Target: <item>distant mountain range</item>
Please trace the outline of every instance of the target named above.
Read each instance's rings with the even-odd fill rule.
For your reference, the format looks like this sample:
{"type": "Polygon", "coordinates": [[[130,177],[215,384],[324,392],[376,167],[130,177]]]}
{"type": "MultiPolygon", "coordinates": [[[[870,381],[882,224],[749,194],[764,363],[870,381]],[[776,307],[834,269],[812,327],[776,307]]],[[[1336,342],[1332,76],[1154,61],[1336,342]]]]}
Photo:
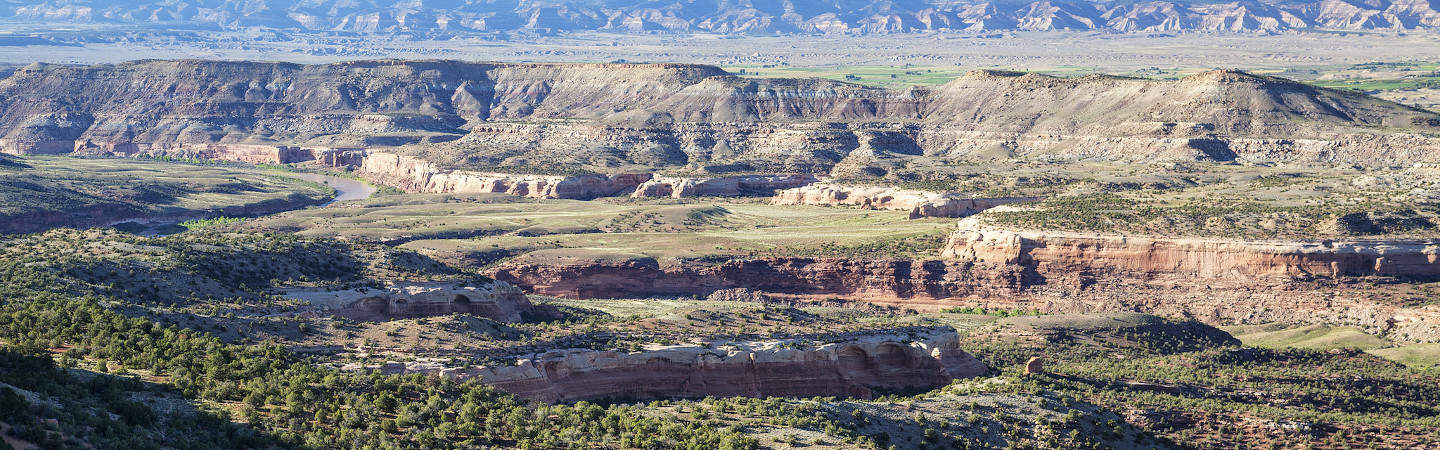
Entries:
{"type": "Polygon", "coordinates": [[[47,23],[110,23],[167,26],[180,24],[224,29],[261,28],[369,33],[416,32],[463,33],[532,30],[542,32],[601,30],[625,32],[670,31],[739,34],[804,33],[902,33],[935,30],[997,31],[1002,30],[1103,30],[1119,32],[1279,32],[1287,30],[1410,30],[1440,27],[1440,0],[1201,1],[1070,1],[990,2],[963,0],[423,0],[394,1],[366,0],[331,1],[327,0],[61,0],[43,1],[7,0],[0,7],[0,19],[47,23]]]}

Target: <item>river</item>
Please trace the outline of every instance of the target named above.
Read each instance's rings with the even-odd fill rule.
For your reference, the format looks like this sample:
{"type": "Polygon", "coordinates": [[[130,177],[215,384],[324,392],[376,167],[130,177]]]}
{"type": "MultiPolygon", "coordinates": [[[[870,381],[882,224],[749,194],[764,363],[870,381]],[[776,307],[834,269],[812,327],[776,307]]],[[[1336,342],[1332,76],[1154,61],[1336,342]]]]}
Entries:
{"type": "Polygon", "coordinates": [[[337,202],[364,199],[369,197],[376,192],[377,188],[367,183],[353,179],[314,173],[295,172],[284,174],[288,177],[324,184],[336,190],[337,196],[321,205],[323,207],[329,206],[337,202]]]}
{"type": "MultiPolygon", "coordinates": [[[[316,173],[288,172],[282,176],[323,184],[336,190],[336,196],[320,205],[320,207],[327,207],[342,201],[366,199],[379,189],[369,184],[358,180],[316,173]]],[[[185,231],[179,224],[188,220],[209,218],[214,216],[196,213],[174,216],[139,218],[129,218],[109,223],[104,226],[114,226],[135,234],[146,236],[163,236],[185,231]]],[[[284,211],[276,211],[272,214],[284,211]]]]}

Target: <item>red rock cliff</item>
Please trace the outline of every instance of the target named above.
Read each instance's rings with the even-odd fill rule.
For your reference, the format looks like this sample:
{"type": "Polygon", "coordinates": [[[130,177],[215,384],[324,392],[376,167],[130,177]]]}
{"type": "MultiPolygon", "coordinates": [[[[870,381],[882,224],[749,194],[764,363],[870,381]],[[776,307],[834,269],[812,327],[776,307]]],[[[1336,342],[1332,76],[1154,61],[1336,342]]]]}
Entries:
{"type": "Polygon", "coordinates": [[[1026,266],[1045,272],[1076,270],[1121,272],[1139,275],[1173,275],[1207,277],[1281,277],[1285,278],[1371,276],[1440,277],[1440,244],[1427,242],[1262,242],[1199,238],[1171,238],[1048,232],[1032,232],[966,227],[951,235],[943,252],[944,257],[991,266],[1026,266]]]}
{"type": "Polygon", "coordinates": [[[776,258],[736,259],[717,263],[640,258],[624,259],[552,258],[549,251],[538,251],[500,265],[489,272],[497,279],[507,281],[533,293],[574,298],[615,298],[686,295],[707,295],[717,290],[740,287],[769,292],[822,296],[826,295],[877,301],[894,301],[904,299],[936,299],[978,294],[1003,294],[1021,288],[1021,271],[974,271],[967,262],[932,260],[860,260],[837,258],[776,258]]]}

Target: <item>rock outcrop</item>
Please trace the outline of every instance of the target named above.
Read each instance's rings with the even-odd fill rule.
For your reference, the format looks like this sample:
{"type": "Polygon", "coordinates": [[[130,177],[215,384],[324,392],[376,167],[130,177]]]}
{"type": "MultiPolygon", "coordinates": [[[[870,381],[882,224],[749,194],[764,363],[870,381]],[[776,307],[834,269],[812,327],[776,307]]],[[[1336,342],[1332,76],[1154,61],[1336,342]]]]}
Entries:
{"type": "Polygon", "coordinates": [[[586,199],[630,193],[652,177],[647,173],[632,173],[609,175],[536,175],[493,173],[441,169],[433,163],[415,157],[375,151],[364,156],[358,166],[357,173],[368,178],[412,192],[439,193],[502,193],[535,198],[586,199]]]}
{"type": "Polygon", "coordinates": [[[1031,197],[975,198],[958,195],[876,186],[852,186],[823,183],[777,192],[771,204],[784,205],[804,205],[855,206],[869,209],[908,210],[910,219],[929,217],[965,217],[998,206],[1013,203],[1037,200],[1031,197]]]}
{"type": "Polygon", "coordinates": [[[460,313],[484,317],[503,322],[518,322],[535,308],[522,291],[505,282],[492,282],[477,286],[439,282],[391,283],[383,288],[363,288],[333,291],[321,289],[297,289],[286,292],[285,296],[308,302],[322,312],[361,321],[376,321],[437,316],[460,313]]]}
{"type": "Polygon", "coordinates": [[[1145,276],[1157,274],[1198,277],[1279,277],[1284,278],[1387,276],[1422,278],[1440,278],[1440,242],[1260,242],[1205,238],[1166,238],[1147,236],[1125,236],[1054,232],[1033,232],[965,227],[950,236],[943,253],[944,257],[985,265],[1033,267],[1043,272],[1083,269],[1091,271],[1121,272],[1145,276]]]}
{"type": "Polygon", "coordinates": [[[962,350],[954,329],[929,331],[914,335],[862,335],[806,349],[786,341],[744,342],[714,342],[705,347],[687,346],[657,347],[638,352],[601,351],[580,349],[553,350],[513,365],[448,369],[435,364],[389,364],[381,369],[393,373],[427,373],[463,379],[476,378],[523,398],[551,402],[607,399],[638,400],[735,396],[789,396],[793,397],[832,396],[871,398],[878,392],[919,391],[945,386],[955,379],[979,376],[989,371],[985,365],[962,350]]]}
{"type": "Polygon", "coordinates": [[[726,260],[720,262],[686,261],[640,257],[618,258],[552,257],[551,253],[564,252],[543,250],[523,255],[490,269],[490,275],[533,293],[572,298],[624,298],[685,295],[707,296],[719,290],[745,288],[757,291],[819,297],[834,296],[877,302],[910,304],[977,294],[1000,295],[1015,292],[1023,282],[1020,271],[976,272],[967,262],[936,260],[862,260],[842,258],[814,258],[786,257],[726,260]]]}
{"type": "Polygon", "coordinates": [[[36,64],[19,69],[0,82],[0,151],[16,153],[110,152],[120,154],[201,154],[214,144],[374,149],[407,146],[423,159],[447,168],[508,166],[626,172],[728,165],[775,173],[827,173],[856,150],[875,158],[1078,158],[1132,162],[1172,159],[1318,161],[1373,165],[1440,161],[1440,115],[1363,95],[1234,71],[1212,71],[1172,81],[1099,76],[1069,78],[980,70],[934,88],[882,89],[826,80],[740,78],[710,66],[669,64],[493,64],[446,61],[365,61],[315,65],[209,61],[144,61],[114,65],[70,66],[36,64]]]}
{"type": "Polygon", "coordinates": [[[1044,374],[1044,360],[1040,357],[1032,357],[1027,360],[1024,366],[1023,375],[1039,375],[1044,374]]]}
{"type": "Polygon", "coordinates": [[[948,263],[967,266],[972,273],[1015,273],[1012,293],[999,303],[1067,312],[1117,311],[1131,310],[1194,317],[1213,323],[1323,323],[1355,326],[1402,341],[1440,342],[1440,305],[1417,304],[1370,294],[1379,287],[1363,280],[1372,277],[1430,280],[1440,277],[1440,242],[1261,242],[1206,238],[1172,238],[1007,230],[983,226],[976,218],[968,218],[950,238],[943,253],[948,263]]]}
{"type": "Polygon", "coordinates": [[[943,260],[870,260],[835,258],[774,258],[740,259],[717,262],[643,258],[549,258],[544,251],[523,255],[490,269],[494,276],[534,293],[575,298],[628,298],[654,296],[707,296],[715,292],[744,288],[748,297],[821,301],[834,298],[927,309],[962,305],[1030,309],[1053,313],[1137,311],[1196,318],[1209,323],[1321,323],[1354,326],[1401,341],[1440,342],[1440,305],[1426,305],[1373,294],[1384,282],[1366,281],[1369,276],[1434,278],[1434,250],[1425,244],[1255,244],[1198,241],[1179,243],[1150,238],[1055,237],[981,230],[978,240],[969,228],[952,239],[943,260]]]}
{"type": "Polygon", "coordinates": [[[682,177],[656,176],[637,187],[631,197],[640,198],[667,197],[680,198],[711,196],[731,197],[736,196],[753,196],[772,195],[776,190],[793,188],[813,183],[817,180],[812,174],[794,174],[790,175],[753,175],[718,177],[682,177]]]}

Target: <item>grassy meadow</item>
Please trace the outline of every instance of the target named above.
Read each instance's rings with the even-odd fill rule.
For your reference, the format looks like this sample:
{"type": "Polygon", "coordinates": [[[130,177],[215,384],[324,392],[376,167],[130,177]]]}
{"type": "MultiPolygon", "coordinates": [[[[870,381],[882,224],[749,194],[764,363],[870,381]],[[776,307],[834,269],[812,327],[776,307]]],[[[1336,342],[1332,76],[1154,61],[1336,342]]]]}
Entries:
{"type": "Polygon", "coordinates": [[[1418,369],[1440,368],[1440,343],[1418,344],[1395,343],[1381,337],[1375,336],[1353,327],[1341,326],[1311,325],[1299,326],[1280,324],[1261,324],[1221,327],[1247,346],[1271,349],[1293,349],[1318,350],[1355,349],[1418,369]]]}
{"type": "Polygon", "coordinates": [[[388,243],[425,253],[462,255],[478,261],[542,251],[553,256],[689,258],[783,254],[792,256],[842,254],[849,252],[918,256],[937,254],[945,236],[954,227],[953,219],[908,220],[906,211],[884,211],[839,207],[775,205],[740,199],[698,199],[693,201],[608,199],[589,201],[527,199],[501,195],[461,195],[439,194],[381,197],[345,207],[296,211],[245,223],[245,227],[278,231],[291,231],[308,236],[334,236],[346,239],[388,243]]]}

